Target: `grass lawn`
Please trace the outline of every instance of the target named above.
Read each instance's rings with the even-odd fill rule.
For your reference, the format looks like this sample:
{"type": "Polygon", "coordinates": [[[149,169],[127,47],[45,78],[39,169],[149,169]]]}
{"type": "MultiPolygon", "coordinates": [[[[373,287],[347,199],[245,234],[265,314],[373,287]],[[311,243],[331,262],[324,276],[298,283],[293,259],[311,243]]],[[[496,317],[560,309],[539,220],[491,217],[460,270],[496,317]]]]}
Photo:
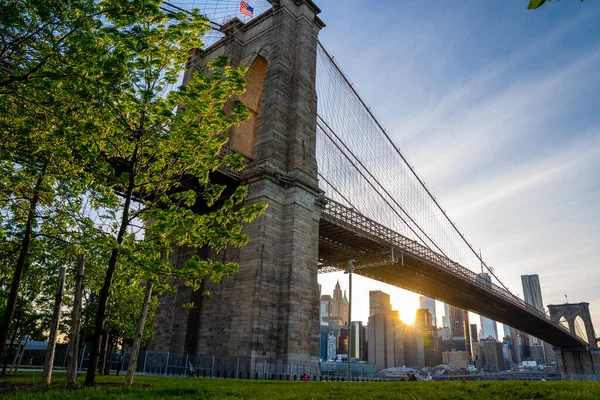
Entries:
{"type": "MultiPolygon", "coordinates": [[[[333,382],[265,381],[222,379],[184,378],[137,376],[133,387],[127,388],[123,386],[124,376],[98,377],[98,388],[69,388],[64,384],[65,373],[57,373],[53,375],[54,383],[50,389],[41,386],[41,372],[24,372],[12,377],[0,377],[0,399],[56,399],[60,400],[77,399],[204,399],[208,398],[223,399],[344,399],[352,398],[369,399],[469,399],[501,400],[512,399],[564,399],[600,399],[600,383],[592,382],[545,382],[511,381],[451,382],[333,382]]],[[[83,382],[83,375],[78,379],[83,382]]]]}

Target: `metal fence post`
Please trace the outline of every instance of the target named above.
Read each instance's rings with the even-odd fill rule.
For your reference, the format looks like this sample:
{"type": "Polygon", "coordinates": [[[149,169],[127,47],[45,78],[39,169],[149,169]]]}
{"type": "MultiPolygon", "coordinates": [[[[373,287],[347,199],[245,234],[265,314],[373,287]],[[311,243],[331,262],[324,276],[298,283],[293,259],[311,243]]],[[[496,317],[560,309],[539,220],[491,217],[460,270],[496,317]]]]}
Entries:
{"type": "Polygon", "coordinates": [[[238,356],[237,360],[236,373],[236,379],[238,379],[239,375],[239,365],[240,361],[238,356]]]}
{"type": "Polygon", "coordinates": [[[186,375],[186,373],[185,373],[188,367],[189,355],[189,353],[186,353],[186,359],[184,365],[184,375],[186,375]]]}
{"type": "Polygon", "coordinates": [[[213,378],[214,374],[215,357],[214,354],[212,358],[211,374],[211,378],[213,378]]]}
{"type": "Polygon", "coordinates": [[[84,357],[85,355],[86,345],[85,343],[83,347],[81,359],[79,367],[79,371],[82,371],[82,366],[84,357]]]}
{"type": "Polygon", "coordinates": [[[265,370],[265,366],[266,360],[263,360],[263,379],[266,379],[265,370]]]}
{"type": "Polygon", "coordinates": [[[143,372],[145,375],[146,371],[146,365],[147,361],[148,351],[145,351],[145,355],[143,368],[143,372]]]}
{"type": "Polygon", "coordinates": [[[167,375],[168,367],[169,358],[170,354],[168,351],[167,354],[166,362],[164,375],[167,375]]]}

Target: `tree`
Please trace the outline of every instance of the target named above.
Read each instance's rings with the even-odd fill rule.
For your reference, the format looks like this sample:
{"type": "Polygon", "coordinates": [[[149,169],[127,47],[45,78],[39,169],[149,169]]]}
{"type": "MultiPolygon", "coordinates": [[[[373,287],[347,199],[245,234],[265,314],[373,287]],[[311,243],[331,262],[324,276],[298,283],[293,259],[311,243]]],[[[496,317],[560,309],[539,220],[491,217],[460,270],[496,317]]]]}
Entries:
{"type": "Polygon", "coordinates": [[[2,44],[0,52],[0,130],[2,137],[0,144],[0,268],[3,278],[10,279],[10,288],[5,300],[0,328],[0,354],[2,354],[15,310],[24,272],[32,262],[31,248],[40,237],[51,237],[56,241],[67,241],[68,230],[77,223],[70,217],[79,216],[82,195],[95,186],[93,182],[86,178],[86,143],[81,147],[80,133],[94,116],[87,113],[87,98],[89,94],[82,90],[82,81],[90,78],[80,67],[81,61],[87,58],[85,50],[95,46],[94,29],[102,23],[97,16],[98,6],[94,0],[49,1],[14,0],[0,4],[0,37],[2,44]]]}
{"type": "Polygon", "coordinates": [[[242,223],[250,221],[265,209],[263,205],[243,205],[246,187],[239,187],[222,200],[225,186],[210,183],[210,176],[219,166],[241,170],[242,160],[239,155],[221,155],[221,148],[227,141],[225,133],[229,127],[244,120],[248,114],[242,105],[229,106],[228,100],[244,91],[243,69],[229,68],[226,58],[218,58],[211,65],[210,75],[196,74],[187,85],[174,88],[188,59],[188,51],[201,46],[201,38],[208,29],[207,22],[196,10],[188,14],[172,14],[161,11],[157,0],[137,1],[135,8],[126,3],[105,1],[103,5],[107,7],[102,28],[108,51],[103,61],[89,67],[101,70],[99,78],[88,87],[96,95],[89,106],[102,117],[90,138],[90,147],[104,163],[94,167],[97,178],[120,194],[122,201],[120,208],[113,210],[116,223],[112,227],[112,247],[103,285],[99,293],[90,358],[85,384],[94,385],[111,288],[120,258],[139,259],[152,266],[155,275],[165,277],[173,275],[185,276],[188,282],[198,282],[208,276],[214,280],[236,271],[238,265],[196,258],[190,260],[178,271],[162,256],[174,246],[211,247],[219,251],[228,246],[243,246],[248,238],[241,233],[242,223]],[[146,238],[142,240],[136,233],[144,229],[146,238]],[[193,207],[206,209],[205,213],[195,213],[193,207]]]}
{"type": "MultiPolygon", "coordinates": [[[[243,162],[238,155],[220,155],[228,128],[248,117],[244,107],[228,100],[244,91],[243,69],[230,68],[223,57],[213,61],[209,75],[196,74],[187,87],[175,87],[188,58],[188,50],[201,46],[201,38],[208,28],[207,22],[196,10],[189,15],[161,12],[159,0],[138,0],[130,3],[118,0],[16,1],[0,6],[2,49],[0,59],[0,194],[0,285],[10,284],[0,324],[0,355],[6,342],[26,270],[46,256],[44,251],[32,252],[41,243],[57,243],[72,257],[83,252],[88,256],[89,236],[109,251],[105,267],[88,269],[89,274],[101,276],[103,282],[97,297],[92,351],[86,384],[93,384],[111,295],[113,282],[121,279],[119,271],[142,269],[144,282],[163,285],[169,278],[182,278],[195,287],[206,277],[216,281],[237,270],[237,265],[195,258],[175,270],[166,257],[172,246],[210,247],[219,251],[228,246],[243,246],[248,238],[241,233],[241,223],[248,222],[265,209],[263,205],[244,206],[245,186],[225,193],[225,187],[210,183],[210,177],[220,166],[240,170],[243,162]],[[94,222],[86,212],[85,201],[101,216],[94,222]]],[[[144,290],[137,278],[129,281],[128,289],[144,290]]]]}
{"type": "MultiPolygon", "coordinates": [[[[530,0],[530,1],[527,8],[530,9],[536,9],[542,6],[542,5],[551,0],[530,0]]],[[[580,2],[583,2],[585,0],[580,0],[580,2]]]]}
{"type": "Polygon", "coordinates": [[[2,44],[0,48],[0,88],[4,89],[17,83],[29,83],[33,80],[51,78],[51,79],[66,78],[77,74],[76,70],[68,68],[69,62],[66,56],[71,52],[73,43],[82,40],[81,36],[91,32],[91,25],[99,22],[96,18],[98,11],[96,2],[92,0],[67,0],[63,1],[51,0],[40,1],[32,0],[8,0],[0,3],[0,40],[2,44]]]}

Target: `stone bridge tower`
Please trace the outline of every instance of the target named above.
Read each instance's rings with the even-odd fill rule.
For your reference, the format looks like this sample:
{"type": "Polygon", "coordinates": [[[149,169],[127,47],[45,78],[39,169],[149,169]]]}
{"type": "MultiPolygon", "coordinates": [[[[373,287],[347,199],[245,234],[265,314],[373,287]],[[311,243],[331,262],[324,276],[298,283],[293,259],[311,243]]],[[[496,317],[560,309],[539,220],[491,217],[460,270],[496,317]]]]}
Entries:
{"type": "Polygon", "coordinates": [[[555,348],[557,365],[561,373],[585,375],[595,375],[600,378],[600,350],[597,345],[594,329],[589,309],[589,303],[567,303],[556,305],[548,305],[550,317],[554,322],[566,322],[571,333],[576,334],[576,319],[579,317],[583,322],[585,333],[584,339],[588,344],[588,346],[579,348],[555,348]]]}
{"type": "MultiPolygon", "coordinates": [[[[188,81],[195,71],[205,69],[208,62],[222,55],[228,56],[232,65],[247,66],[247,92],[238,100],[247,105],[252,115],[250,119],[230,131],[230,146],[251,159],[241,182],[250,186],[247,202],[268,203],[267,211],[244,229],[250,238],[248,246],[238,250],[229,250],[217,256],[206,251],[204,255],[239,262],[239,272],[218,285],[208,283],[199,291],[193,293],[190,288],[180,287],[176,296],[163,295],[156,320],[158,327],[151,349],[179,353],[238,357],[256,362],[315,365],[318,360],[319,322],[319,291],[317,281],[318,235],[322,192],[318,189],[316,155],[316,124],[317,102],[315,89],[317,37],[324,24],[316,15],[321,11],[311,0],[270,0],[272,9],[244,24],[236,18],[226,24],[226,37],[205,50],[193,52],[184,81],[188,81]],[[194,301],[196,308],[186,312],[182,305],[194,301]],[[202,295],[207,288],[211,293],[210,298],[202,295]]],[[[172,255],[174,263],[181,263],[195,253],[188,249],[179,249],[172,255]]]]}

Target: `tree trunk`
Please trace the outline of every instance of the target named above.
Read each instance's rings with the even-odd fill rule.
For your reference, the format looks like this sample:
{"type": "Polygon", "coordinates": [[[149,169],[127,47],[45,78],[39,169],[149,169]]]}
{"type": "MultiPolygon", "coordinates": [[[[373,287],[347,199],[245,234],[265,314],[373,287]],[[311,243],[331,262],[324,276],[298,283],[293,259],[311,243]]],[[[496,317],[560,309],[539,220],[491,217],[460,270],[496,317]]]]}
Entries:
{"type": "Polygon", "coordinates": [[[43,372],[42,382],[47,385],[50,385],[51,381],[54,358],[61,311],[62,301],[64,290],[65,270],[66,270],[65,266],[61,266],[59,274],[59,278],[54,307],[50,331],[43,372]]]}
{"type": "Polygon", "coordinates": [[[100,339],[100,344],[101,342],[100,348],[100,352],[98,356],[99,357],[99,361],[96,365],[97,371],[97,375],[98,373],[101,377],[103,375],[102,362],[102,357],[104,353],[105,346],[106,340],[106,334],[103,334],[100,339]]]}
{"type": "Polygon", "coordinates": [[[26,264],[29,254],[29,250],[32,240],[33,225],[36,218],[36,208],[39,200],[39,196],[47,168],[48,162],[46,161],[43,166],[37,179],[32,198],[29,203],[28,215],[23,238],[19,254],[15,268],[7,303],[4,313],[4,317],[0,323],[0,354],[3,354],[10,327],[18,297],[19,288],[24,268],[26,264]]]}
{"type": "Polygon", "coordinates": [[[142,314],[139,321],[133,345],[131,349],[131,356],[129,362],[126,378],[125,385],[131,385],[133,381],[134,376],[137,365],[137,360],[141,343],[142,336],[148,312],[150,300],[152,295],[153,287],[153,283],[147,283],[145,291],[145,297],[143,306],[142,310],[142,314]]]}
{"type": "Polygon", "coordinates": [[[17,373],[23,359],[29,339],[29,335],[27,335],[24,342],[23,346],[15,366],[13,362],[13,367],[11,370],[11,374],[13,375],[17,373]]]}
{"type": "Polygon", "coordinates": [[[78,259],[77,274],[75,278],[76,281],[71,326],[70,344],[68,357],[67,376],[67,384],[73,384],[77,381],[78,361],[78,354],[79,338],[80,322],[82,298],[82,290],[84,275],[85,256],[79,254],[78,259]]]}
{"type": "Polygon", "coordinates": [[[100,375],[105,375],[106,373],[106,363],[110,345],[109,346],[110,338],[110,333],[109,335],[108,333],[104,335],[104,339],[102,347],[101,359],[99,371],[100,375]]]}
{"type": "Polygon", "coordinates": [[[95,378],[99,355],[100,355],[101,337],[104,332],[104,325],[109,294],[112,283],[113,276],[116,269],[119,253],[118,247],[121,246],[129,225],[129,215],[135,182],[135,170],[137,161],[139,146],[139,138],[135,146],[132,158],[129,174],[129,179],[119,231],[116,241],[117,247],[113,248],[111,254],[103,286],[100,292],[98,310],[96,316],[94,333],[92,343],[92,347],[85,382],[86,387],[95,385],[95,378]]]}
{"type": "Polygon", "coordinates": [[[20,322],[21,318],[18,318],[14,327],[13,336],[12,334],[9,351],[7,353],[4,360],[4,363],[2,371],[2,375],[5,375],[8,364],[13,356],[14,350],[14,343],[18,335],[18,331],[20,327],[20,322]]]}

